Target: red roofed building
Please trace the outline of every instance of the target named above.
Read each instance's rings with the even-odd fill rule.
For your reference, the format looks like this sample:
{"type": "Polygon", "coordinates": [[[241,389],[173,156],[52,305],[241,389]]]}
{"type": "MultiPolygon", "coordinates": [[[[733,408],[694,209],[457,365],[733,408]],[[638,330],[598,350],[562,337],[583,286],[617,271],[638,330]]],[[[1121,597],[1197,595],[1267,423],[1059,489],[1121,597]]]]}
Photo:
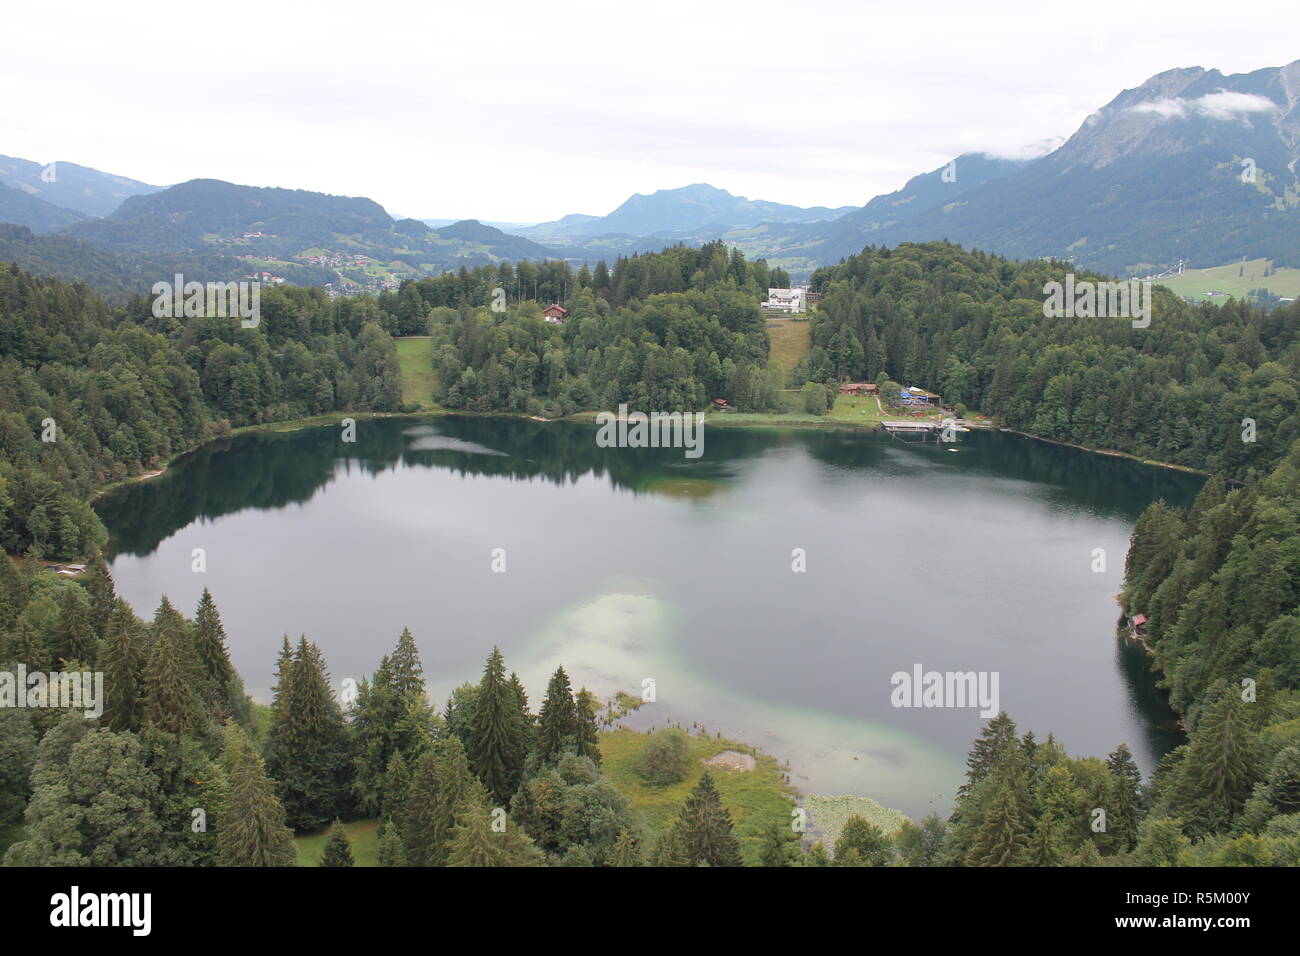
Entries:
{"type": "Polygon", "coordinates": [[[543,315],[546,321],[557,324],[562,324],[568,313],[564,307],[554,303],[547,306],[543,311],[543,315]]]}

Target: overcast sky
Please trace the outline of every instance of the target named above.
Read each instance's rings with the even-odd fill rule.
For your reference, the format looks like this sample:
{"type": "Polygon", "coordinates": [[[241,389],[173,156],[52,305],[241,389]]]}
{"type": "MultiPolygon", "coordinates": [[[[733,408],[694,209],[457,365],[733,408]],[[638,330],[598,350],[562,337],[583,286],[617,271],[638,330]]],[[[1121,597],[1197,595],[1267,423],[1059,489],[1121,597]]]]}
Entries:
{"type": "Polygon", "coordinates": [[[1153,74],[1174,67],[1202,66],[1236,74],[1300,58],[1294,2],[1212,2],[893,2],[658,0],[647,2],[356,0],[352,2],[89,3],[63,2],[6,4],[0,43],[0,153],[42,162],[70,161],[162,185],[199,177],[371,197],[397,215],[532,222],[576,212],[604,215],[633,193],[705,182],[750,197],[802,205],[858,205],[967,150],[1010,154],[1072,133],[1089,113],[1153,74]]]}

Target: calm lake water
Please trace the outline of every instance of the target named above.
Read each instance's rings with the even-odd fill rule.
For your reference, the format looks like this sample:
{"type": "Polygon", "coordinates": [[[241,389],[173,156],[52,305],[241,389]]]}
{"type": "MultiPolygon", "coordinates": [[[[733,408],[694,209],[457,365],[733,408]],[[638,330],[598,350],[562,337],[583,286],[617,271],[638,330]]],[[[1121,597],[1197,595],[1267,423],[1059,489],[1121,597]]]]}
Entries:
{"type": "Polygon", "coordinates": [[[635,714],[634,726],[699,723],[789,760],[795,784],[808,792],[867,795],[914,816],[948,810],[971,742],[984,721],[975,708],[894,708],[890,675],[914,670],[998,672],[999,705],[1041,738],[1052,732],[1075,755],[1104,755],[1125,741],[1147,773],[1178,738],[1142,655],[1114,638],[1124,557],[1135,517],[1154,499],[1187,505],[1200,487],[1198,478],[998,433],[965,434],[957,448],[842,430],[707,428],[703,458],[687,460],[680,449],[599,449],[595,426],[518,420],[441,418],[359,421],[355,443],[343,443],[338,426],[239,438],[210,445],[178,461],[166,474],[101,498],[118,590],[147,618],[163,593],[189,615],[206,585],[222,610],[233,659],[255,699],[266,700],[281,636],[305,633],[324,650],[335,683],[369,674],[407,626],[416,636],[435,701],[478,674],[490,647],[497,643],[539,706],[548,673],[562,662],[574,680],[606,696],[654,681],[655,702],[635,714]],[[206,572],[192,571],[194,548],[205,549],[206,572]],[[806,572],[792,572],[794,548],[806,554],[806,572]],[[504,549],[505,572],[493,572],[494,549],[504,549]],[[1097,548],[1105,549],[1105,572],[1093,571],[1097,548]]]}

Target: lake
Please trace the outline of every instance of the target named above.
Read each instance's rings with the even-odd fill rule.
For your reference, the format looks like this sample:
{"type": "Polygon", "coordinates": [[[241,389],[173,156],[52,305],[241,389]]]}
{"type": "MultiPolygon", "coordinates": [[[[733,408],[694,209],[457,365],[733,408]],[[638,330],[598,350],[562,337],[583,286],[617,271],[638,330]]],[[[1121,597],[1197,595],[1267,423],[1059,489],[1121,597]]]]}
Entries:
{"type": "Polygon", "coordinates": [[[189,616],[206,586],[221,609],[233,660],[255,699],[266,701],[281,637],[307,634],[324,652],[335,684],[369,674],[407,626],[418,640],[433,700],[477,676],[494,643],[525,682],[535,710],[556,664],[604,698],[619,690],[655,696],[630,719],[631,726],[696,725],[744,740],[789,762],[794,785],[808,792],[867,795],[916,817],[949,809],[972,740],[985,722],[977,707],[895,707],[891,675],[915,670],[996,674],[999,706],[1042,739],[1052,732],[1075,755],[1104,755],[1127,742],[1145,773],[1180,739],[1142,653],[1116,639],[1117,604],[1129,534],[1142,509],[1158,498],[1186,506],[1201,486],[1197,477],[996,432],[969,432],[954,446],[849,430],[707,427],[703,456],[687,459],[681,449],[598,448],[594,424],[453,418],[360,420],[351,444],[338,426],[249,435],[213,443],[180,459],[160,477],[127,486],[96,502],[111,535],[111,569],[120,593],[148,618],[164,593],[189,616]],[[206,570],[194,571],[194,549],[203,549],[206,570]]]}

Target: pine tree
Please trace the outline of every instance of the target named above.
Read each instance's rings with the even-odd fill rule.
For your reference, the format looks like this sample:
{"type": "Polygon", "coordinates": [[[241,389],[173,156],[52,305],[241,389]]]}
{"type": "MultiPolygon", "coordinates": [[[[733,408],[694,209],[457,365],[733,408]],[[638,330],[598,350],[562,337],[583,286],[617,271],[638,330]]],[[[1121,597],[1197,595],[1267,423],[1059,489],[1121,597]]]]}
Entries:
{"type": "Polygon", "coordinates": [[[336,818],[330,829],[328,839],[319,863],[320,867],[354,867],[354,860],[349,839],[341,822],[336,818]]]}
{"type": "Polygon", "coordinates": [[[517,787],[525,755],[524,737],[525,729],[519,725],[519,700],[506,677],[503,656],[495,646],[485,666],[476,697],[474,720],[469,757],[473,771],[498,803],[506,804],[517,787]]]}
{"type": "Polygon", "coordinates": [[[712,867],[727,867],[743,865],[738,842],[733,830],[730,813],[723,807],[711,775],[707,771],[688,797],[680,813],[681,833],[688,860],[693,865],[704,863],[712,867]]]}
{"type": "Polygon", "coordinates": [[[292,832],[285,824],[284,808],[274,794],[272,782],[267,778],[263,761],[238,725],[227,723],[222,763],[227,781],[226,792],[219,809],[219,821],[216,838],[218,864],[225,866],[295,866],[299,862],[292,832]]]}
{"type": "Polygon", "coordinates": [[[576,733],[577,714],[568,677],[562,666],[556,669],[549,682],[539,715],[539,725],[537,751],[539,758],[544,761],[557,754],[567,745],[574,746],[576,733]]]}
{"type": "Polygon", "coordinates": [[[105,677],[105,701],[102,722],[113,730],[139,730],[144,718],[144,673],[146,664],[143,643],[143,625],[123,600],[115,599],[105,630],[105,639],[102,665],[105,677]]]}

